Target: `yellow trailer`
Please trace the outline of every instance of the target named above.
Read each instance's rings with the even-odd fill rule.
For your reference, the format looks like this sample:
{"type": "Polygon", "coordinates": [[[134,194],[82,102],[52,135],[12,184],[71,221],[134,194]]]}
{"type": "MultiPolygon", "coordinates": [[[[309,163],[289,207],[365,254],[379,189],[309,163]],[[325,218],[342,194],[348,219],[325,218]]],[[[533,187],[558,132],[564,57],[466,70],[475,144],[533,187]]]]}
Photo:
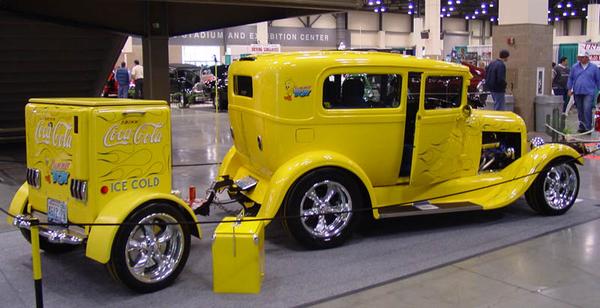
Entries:
{"type": "Polygon", "coordinates": [[[140,292],[152,292],[170,285],[182,270],[188,257],[191,235],[200,237],[201,232],[197,224],[175,224],[179,222],[198,222],[194,212],[185,201],[171,193],[171,138],[170,107],[163,101],[92,98],[31,99],[26,107],[27,181],[17,192],[8,211],[18,218],[8,220],[20,228],[26,238],[30,238],[28,220],[33,217],[58,225],[42,226],[40,230],[40,246],[48,253],[59,253],[71,250],[79,244],[85,245],[86,256],[107,266],[113,276],[131,288],[140,292]],[[89,226],[89,223],[108,225],[89,226]]]}

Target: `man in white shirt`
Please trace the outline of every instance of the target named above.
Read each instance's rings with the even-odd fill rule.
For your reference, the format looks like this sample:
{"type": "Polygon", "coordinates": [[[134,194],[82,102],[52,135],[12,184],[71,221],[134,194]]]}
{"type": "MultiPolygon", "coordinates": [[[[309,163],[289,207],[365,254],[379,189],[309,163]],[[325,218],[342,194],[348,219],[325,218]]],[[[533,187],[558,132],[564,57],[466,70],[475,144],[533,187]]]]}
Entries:
{"type": "Polygon", "coordinates": [[[143,97],[143,67],[140,65],[138,60],[135,60],[134,63],[135,64],[131,71],[131,77],[134,82],[135,86],[135,93],[134,98],[138,99],[142,99],[143,97]]]}

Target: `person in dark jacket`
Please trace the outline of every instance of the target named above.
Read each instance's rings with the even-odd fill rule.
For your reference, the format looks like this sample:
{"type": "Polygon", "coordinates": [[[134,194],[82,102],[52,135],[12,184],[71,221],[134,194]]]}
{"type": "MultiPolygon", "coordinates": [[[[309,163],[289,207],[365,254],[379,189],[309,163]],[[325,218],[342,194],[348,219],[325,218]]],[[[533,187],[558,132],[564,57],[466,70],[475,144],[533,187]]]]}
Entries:
{"type": "Polygon", "coordinates": [[[507,82],[506,81],[506,69],[505,62],[507,61],[510,54],[507,50],[501,50],[499,54],[499,58],[491,62],[488,66],[486,70],[486,87],[491,93],[494,103],[494,110],[505,110],[505,94],[507,82]]]}
{"type": "Polygon", "coordinates": [[[128,97],[128,93],[130,76],[128,71],[126,67],[126,63],[122,62],[120,66],[116,71],[115,76],[116,81],[117,79],[118,87],[118,97],[121,98],[126,98],[128,97]]]}
{"type": "Polygon", "coordinates": [[[563,112],[565,112],[569,101],[569,97],[567,94],[568,91],[567,84],[570,72],[570,68],[568,66],[568,61],[566,57],[562,57],[557,65],[553,69],[552,89],[553,89],[555,95],[563,97],[563,112]]]}

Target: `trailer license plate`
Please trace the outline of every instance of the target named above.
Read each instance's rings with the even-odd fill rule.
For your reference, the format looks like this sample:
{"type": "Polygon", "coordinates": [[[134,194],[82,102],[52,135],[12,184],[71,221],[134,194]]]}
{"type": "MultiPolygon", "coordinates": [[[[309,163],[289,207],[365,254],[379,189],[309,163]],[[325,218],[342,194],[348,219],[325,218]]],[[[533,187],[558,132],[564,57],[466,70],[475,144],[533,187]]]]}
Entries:
{"type": "Polygon", "coordinates": [[[47,214],[48,218],[48,222],[63,224],[65,224],[68,222],[67,217],[67,206],[65,202],[49,198],[48,197],[47,204],[48,211],[47,214]]]}

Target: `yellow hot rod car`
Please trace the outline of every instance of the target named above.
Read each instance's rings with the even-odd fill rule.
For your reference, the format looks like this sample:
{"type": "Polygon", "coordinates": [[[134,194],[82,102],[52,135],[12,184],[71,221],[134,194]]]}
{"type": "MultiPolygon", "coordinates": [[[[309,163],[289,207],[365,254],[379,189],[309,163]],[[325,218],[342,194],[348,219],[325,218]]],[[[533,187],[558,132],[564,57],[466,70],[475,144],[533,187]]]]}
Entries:
{"type": "Polygon", "coordinates": [[[529,144],[524,120],[512,112],[473,110],[467,103],[467,90],[471,76],[466,66],[406,56],[373,52],[324,51],[249,56],[230,65],[229,113],[234,144],[222,162],[215,188],[226,189],[244,204],[246,216],[272,218],[279,214],[285,216],[285,225],[295,239],[309,248],[330,248],[344,243],[361,219],[371,214],[375,219],[393,217],[474,210],[489,210],[509,205],[524,195],[534,210],[545,215],[562,215],[574,204],[579,188],[579,177],[576,165],[584,163],[578,152],[566,144],[529,144]]]}

